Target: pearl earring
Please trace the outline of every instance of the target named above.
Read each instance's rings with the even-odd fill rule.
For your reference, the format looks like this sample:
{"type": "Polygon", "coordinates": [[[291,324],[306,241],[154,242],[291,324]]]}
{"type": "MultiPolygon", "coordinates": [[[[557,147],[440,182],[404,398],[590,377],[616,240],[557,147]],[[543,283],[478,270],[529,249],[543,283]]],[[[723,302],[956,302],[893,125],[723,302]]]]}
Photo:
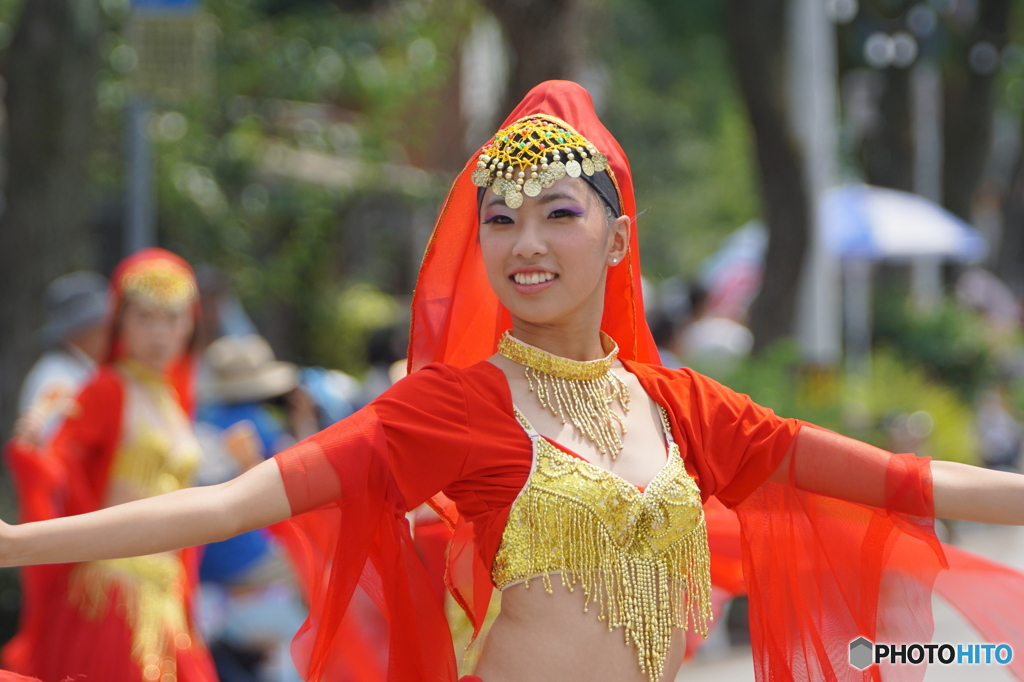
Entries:
{"type": "Polygon", "coordinates": [[[619,261],[619,259],[617,258],[613,258],[611,262],[613,264],[611,265],[616,265],[619,261]]]}

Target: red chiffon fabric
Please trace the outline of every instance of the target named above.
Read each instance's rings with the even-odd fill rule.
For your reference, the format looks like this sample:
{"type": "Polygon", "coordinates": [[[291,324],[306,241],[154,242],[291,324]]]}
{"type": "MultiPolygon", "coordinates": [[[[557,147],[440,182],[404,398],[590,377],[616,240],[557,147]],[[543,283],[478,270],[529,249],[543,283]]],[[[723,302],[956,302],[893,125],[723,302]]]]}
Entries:
{"type": "MultiPolygon", "coordinates": [[[[355,585],[360,583],[389,617],[391,642],[390,680],[455,679],[454,656],[440,601],[412,545],[405,514],[440,491],[454,504],[458,518],[449,557],[449,586],[476,626],[483,622],[492,589],[490,571],[511,506],[530,475],[532,445],[516,418],[504,373],[486,361],[464,369],[433,363],[403,380],[362,411],[277,457],[294,517],[278,534],[291,535],[290,547],[312,579],[312,613],[292,648],[306,679],[340,679],[330,666],[341,665],[334,653],[343,641],[342,613],[355,585]]],[[[790,447],[800,424],[785,420],[695,373],[666,371],[627,360],[626,365],[674,416],[673,429],[688,469],[708,493],[715,492],[728,499],[744,496],[776,467],[790,447]],[[723,422],[736,426],[728,431],[714,428],[723,422]]]]}
{"type": "MultiPolygon", "coordinates": [[[[6,444],[7,461],[18,495],[20,521],[24,523],[90,512],[101,508],[106,495],[112,461],[121,435],[125,392],[121,375],[107,362],[76,399],[76,405],[46,451],[40,451],[17,440],[6,444]]],[[[51,682],[80,677],[107,682],[142,682],[142,670],[131,656],[132,634],[115,595],[98,621],[83,619],[78,605],[69,601],[69,576],[75,564],[26,567],[22,571],[22,608],[19,632],[0,652],[0,661],[4,667],[51,682]]],[[[194,630],[189,648],[179,649],[176,663],[178,682],[215,682],[216,676],[209,653],[194,630]]],[[[175,255],[160,249],[147,249],[121,263],[111,280],[111,310],[119,310],[122,301],[121,276],[128,266],[149,259],[168,259],[187,268],[188,264],[175,255]]],[[[190,376],[191,354],[186,352],[169,370],[168,381],[174,386],[183,409],[190,410],[193,404],[190,376]]],[[[189,548],[180,553],[187,577],[186,594],[190,594],[198,579],[198,550],[189,548]]],[[[121,346],[114,334],[110,362],[120,357],[121,346]]],[[[191,620],[191,605],[186,603],[186,613],[191,620]]]]}
{"type": "MultiPolygon", "coordinates": [[[[492,593],[490,569],[512,503],[529,477],[531,444],[514,417],[505,375],[487,361],[510,320],[488,286],[477,242],[477,198],[467,173],[475,164],[475,153],[447,197],[427,250],[413,302],[409,366],[412,373],[364,410],[277,457],[295,517],[281,528],[307,568],[312,604],[310,617],[294,642],[293,653],[306,680],[341,680],[336,653],[344,644],[343,614],[359,583],[389,619],[389,681],[456,681],[455,660],[441,605],[414,550],[405,513],[442,492],[451,503],[436,506],[454,528],[447,573],[449,589],[479,629],[492,593]]],[[[848,665],[848,644],[861,635],[877,641],[929,642],[932,632],[930,594],[946,559],[934,534],[929,459],[888,453],[776,415],[711,380],[689,371],[661,369],[645,322],[639,284],[640,265],[634,229],[627,261],[609,271],[602,328],[618,342],[625,367],[637,376],[649,396],[666,408],[686,466],[697,481],[706,503],[714,496],[723,506],[708,507],[713,579],[725,594],[746,590],[750,600],[753,655],[758,681],[879,680],[882,674],[875,665],[862,672],[848,665]]],[[[636,217],[627,157],[595,115],[588,94],[576,84],[555,81],[535,87],[505,123],[537,113],[560,117],[608,156],[626,216],[636,217]]],[[[988,616],[983,611],[1001,600],[1003,593],[984,589],[968,598],[948,588],[969,618],[1001,640],[1024,647],[1024,617],[1007,608],[988,616]]],[[[993,585],[1017,595],[1022,583],[1020,573],[965,559],[952,567],[1002,577],[993,585]]],[[[886,679],[920,680],[923,666],[899,666],[886,672],[886,679]]]]}
{"type": "Polygon", "coordinates": [[[33,678],[6,671],[0,670],[0,682],[39,682],[37,678],[33,678]]]}

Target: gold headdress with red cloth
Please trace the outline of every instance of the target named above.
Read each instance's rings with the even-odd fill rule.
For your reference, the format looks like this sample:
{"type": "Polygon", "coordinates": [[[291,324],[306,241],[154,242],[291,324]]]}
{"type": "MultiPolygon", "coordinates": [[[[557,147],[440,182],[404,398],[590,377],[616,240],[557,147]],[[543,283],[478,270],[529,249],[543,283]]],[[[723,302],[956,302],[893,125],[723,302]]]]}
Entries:
{"type": "Polygon", "coordinates": [[[152,258],[135,262],[126,267],[120,278],[120,286],[124,296],[161,308],[176,308],[193,303],[198,298],[198,286],[190,268],[183,264],[167,258],[152,258]]]}
{"type": "MultiPolygon", "coordinates": [[[[200,315],[199,295],[197,283],[194,273],[188,262],[172,252],[159,248],[146,248],[127,257],[117,266],[110,280],[110,309],[116,315],[111,319],[112,329],[111,347],[107,362],[119,360],[124,351],[117,327],[119,314],[126,300],[141,300],[158,306],[175,308],[182,305],[191,307],[194,320],[198,323],[200,315]]],[[[181,357],[172,362],[167,369],[168,379],[176,390],[179,401],[186,412],[191,413],[194,408],[193,380],[195,359],[192,349],[188,347],[181,357]]]]}
{"type": "Polygon", "coordinates": [[[517,208],[523,203],[523,195],[534,197],[566,175],[575,178],[583,174],[591,176],[608,168],[608,158],[567,123],[550,115],[536,114],[519,120],[497,132],[492,141],[478,156],[477,167],[470,177],[477,187],[491,187],[495,194],[503,196],[508,207],[517,208]]]}
{"type": "MultiPolygon", "coordinates": [[[[476,234],[479,227],[478,185],[471,178],[476,170],[489,170],[490,161],[480,168],[481,155],[516,158],[505,139],[500,146],[493,137],[472,157],[456,179],[441,210],[423,260],[413,300],[408,369],[412,372],[434,361],[466,367],[493,355],[501,334],[512,325],[509,313],[500,303],[488,283],[476,234]]],[[[565,147],[557,150],[569,161],[575,161],[581,145],[595,165],[606,157],[607,171],[616,187],[622,213],[635,221],[636,209],[629,162],[617,141],[598,119],[588,92],[578,84],[567,81],[548,81],[533,88],[502,125],[518,145],[529,130],[550,131],[548,125],[559,127],[571,136],[562,144],[575,149],[571,160],[565,147]]],[[[641,292],[637,233],[633,228],[625,260],[608,271],[602,329],[619,344],[621,358],[651,363],[659,363],[656,347],[645,320],[641,292]]],[[[549,166],[553,165],[553,151],[547,151],[549,166]]],[[[527,168],[523,180],[524,187],[532,170],[527,168]]],[[[507,160],[502,180],[508,182],[507,160]]],[[[478,182],[483,182],[483,173],[477,173],[478,182]]],[[[540,140],[531,132],[528,139],[540,140]]]]}

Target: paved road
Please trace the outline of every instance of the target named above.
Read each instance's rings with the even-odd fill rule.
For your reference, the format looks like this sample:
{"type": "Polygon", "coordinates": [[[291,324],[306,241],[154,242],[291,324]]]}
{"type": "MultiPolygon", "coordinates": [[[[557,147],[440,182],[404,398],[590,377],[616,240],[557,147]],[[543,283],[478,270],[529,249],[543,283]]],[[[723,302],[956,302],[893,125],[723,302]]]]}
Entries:
{"type": "MultiPolygon", "coordinates": [[[[721,633],[713,632],[707,644],[708,650],[705,655],[698,654],[698,659],[683,666],[677,678],[677,682],[753,682],[754,678],[749,648],[731,647],[722,640],[721,633]]],[[[1024,570],[1024,527],[987,526],[976,524],[964,524],[959,527],[957,544],[963,548],[1024,570]]],[[[934,665],[929,667],[924,682],[961,682],[968,679],[972,682],[1016,682],[1014,677],[1000,666],[970,666],[968,675],[965,667],[934,665]]],[[[942,599],[934,598],[935,642],[967,643],[984,641],[971,626],[966,623],[942,599]]],[[[1014,652],[1018,656],[1024,652],[1014,652]]]]}

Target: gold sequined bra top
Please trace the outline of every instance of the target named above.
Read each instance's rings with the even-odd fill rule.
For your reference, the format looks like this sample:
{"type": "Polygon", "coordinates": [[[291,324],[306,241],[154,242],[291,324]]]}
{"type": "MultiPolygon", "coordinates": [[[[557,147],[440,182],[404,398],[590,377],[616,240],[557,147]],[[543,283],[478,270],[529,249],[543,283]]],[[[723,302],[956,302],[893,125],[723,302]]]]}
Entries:
{"type": "Polygon", "coordinates": [[[492,579],[499,590],[539,576],[546,591],[552,592],[551,573],[560,573],[562,584],[572,591],[578,583],[586,596],[585,611],[593,602],[609,629],[624,627],[626,643],[636,645],[641,670],[654,682],[660,677],[670,644],[673,627],[686,629],[688,622],[705,638],[711,617],[709,549],[700,492],[693,478],[686,471],[677,445],[672,439],[664,410],[662,415],[669,446],[668,462],[643,491],[617,475],[562,450],[536,432],[517,408],[515,414],[533,442],[534,466],[529,479],[513,505],[492,568],[492,579]]]}

